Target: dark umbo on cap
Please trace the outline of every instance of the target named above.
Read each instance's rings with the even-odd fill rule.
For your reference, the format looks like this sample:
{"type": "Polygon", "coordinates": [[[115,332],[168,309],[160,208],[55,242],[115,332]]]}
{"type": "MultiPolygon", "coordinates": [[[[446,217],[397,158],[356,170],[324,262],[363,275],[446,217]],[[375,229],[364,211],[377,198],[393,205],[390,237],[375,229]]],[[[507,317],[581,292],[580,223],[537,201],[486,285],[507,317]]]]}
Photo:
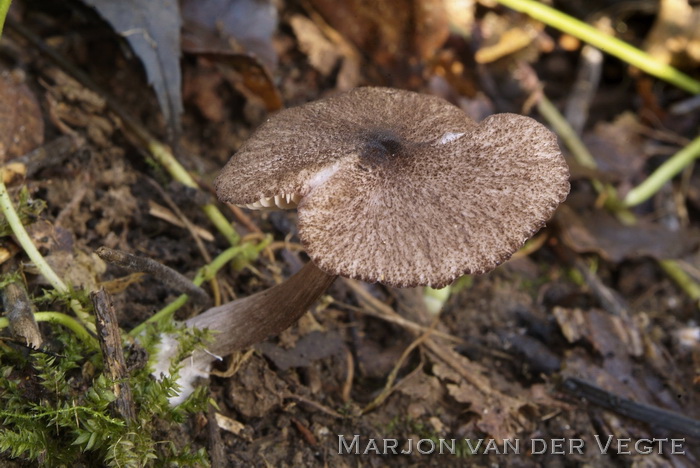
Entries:
{"type": "Polygon", "coordinates": [[[214,183],[220,200],[252,208],[298,208],[299,236],[312,260],[326,273],[401,287],[424,285],[443,288],[465,273],[486,273],[506,260],[530,237],[542,227],[569,192],[569,171],[552,132],[531,118],[512,114],[496,114],[476,124],[463,111],[438,97],[395,89],[367,87],[281,111],[262,124],[227,164],[214,183]]]}

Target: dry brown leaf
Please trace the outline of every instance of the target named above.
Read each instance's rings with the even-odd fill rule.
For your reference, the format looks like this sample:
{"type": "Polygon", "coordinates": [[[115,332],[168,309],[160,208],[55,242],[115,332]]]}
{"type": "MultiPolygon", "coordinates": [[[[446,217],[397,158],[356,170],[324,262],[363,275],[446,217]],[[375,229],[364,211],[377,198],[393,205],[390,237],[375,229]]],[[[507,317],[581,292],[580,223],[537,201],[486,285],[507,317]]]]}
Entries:
{"type": "Polygon", "coordinates": [[[660,259],[673,259],[695,250],[700,242],[700,232],[696,229],[683,229],[672,231],[661,225],[641,220],[634,226],[625,226],[610,214],[598,211],[586,214],[585,219],[563,204],[555,213],[555,218],[562,231],[562,239],[566,246],[578,253],[596,253],[606,260],[618,263],[626,259],[649,257],[660,259]]]}
{"type": "Polygon", "coordinates": [[[335,355],[339,355],[343,350],[343,344],[342,337],[338,334],[334,332],[325,333],[319,332],[311,332],[300,339],[292,349],[284,349],[269,342],[260,343],[258,347],[266,357],[272,361],[278,369],[284,371],[293,367],[307,367],[314,361],[335,355]]]}
{"type": "Polygon", "coordinates": [[[438,0],[401,0],[394,2],[377,2],[370,0],[355,0],[340,2],[329,0],[311,0],[310,2],[329,24],[352,42],[359,49],[369,54],[371,61],[383,67],[391,68],[395,66],[408,64],[412,59],[427,60],[443,45],[449,34],[449,24],[444,4],[438,0]]]}
{"type": "Polygon", "coordinates": [[[324,76],[328,76],[334,69],[341,58],[339,51],[336,48],[324,35],[315,23],[302,15],[296,14],[288,20],[295,34],[301,50],[307,57],[310,64],[324,76]]]}
{"type": "Polygon", "coordinates": [[[585,311],[580,309],[568,309],[560,307],[554,307],[553,313],[563,334],[570,343],[574,343],[580,340],[586,340],[602,356],[608,356],[623,353],[637,357],[642,355],[643,351],[641,334],[639,328],[620,317],[609,314],[601,310],[595,309],[585,311]]]}
{"type": "Polygon", "coordinates": [[[271,0],[184,0],[181,5],[183,20],[183,50],[224,54],[252,54],[270,70],[275,70],[277,57],[272,41],[272,37],[277,27],[278,18],[277,9],[271,0]]]}

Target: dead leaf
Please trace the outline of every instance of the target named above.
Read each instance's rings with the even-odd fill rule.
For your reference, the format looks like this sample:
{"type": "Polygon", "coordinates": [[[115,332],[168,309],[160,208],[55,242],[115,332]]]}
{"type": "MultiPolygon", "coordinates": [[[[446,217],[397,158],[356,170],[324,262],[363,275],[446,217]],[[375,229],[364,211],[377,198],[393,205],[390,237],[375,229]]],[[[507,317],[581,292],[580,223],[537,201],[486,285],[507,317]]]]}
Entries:
{"type": "Polygon", "coordinates": [[[306,367],[315,361],[339,354],[344,350],[342,337],[334,332],[325,333],[319,332],[311,332],[300,339],[296,344],[294,348],[288,349],[283,349],[270,342],[264,342],[258,345],[263,354],[274,363],[277,368],[283,371],[293,367],[306,367]]]}
{"type": "Polygon", "coordinates": [[[113,27],[116,32],[127,40],[134,52],[139,58],[146,72],[149,82],[153,87],[164,116],[170,127],[176,131],[180,130],[180,119],[183,109],[181,93],[180,49],[180,35],[181,21],[178,0],[164,0],[156,2],[133,0],[83,0],[91,6],[113,27]]]}
{"type": "Polygon", "coordinates": [[[0,162],[4,162],[12,158],[24,155],[41,145],[44,140],[44,124],[41,109],[33,93],[25,83],[22,72],[13,72],[1,71],[0,76],[0,162]]]}
{"type": "MultiPolygon", "coordinates": [[[[541,51],[547,51],[553,48],[552,40],[547,36],[543,34],[544,27],[542,23],[532,20],[527,17],[522,17],[514,25],[513,20],[492,12],[488,12],[480,23],[481,33],[483,37],[483,43],[475,55],[475,60],[480,63],[492,63],[497,62],[501,59],[508,58],[507,63],[511,65],[514,61],[521,60],[528,62],[533,62],[538,58],[541,51]]],[[[510,69],[510,65],[506,68],[510,69]]]]}
{"type": "Polygon", "coordinates": [[[228,417],[220,413],[215,413],[215,419],[218,426],[220,428],[231,433],[244,438],[244,440],[251,441],[252,439],[250,435],[246,429],[249,427],[238,421],[228,417]]]}
{"type": "Polygon", "coordinates": [[[289,23],[293,30],[299,44],[299,48],[307,57],[310,64],[324,76],[328,76],[334,69],[341,58],[341,55],[334,45],[326,38],[315,23],[302,15],[296,14],[289,19],[289,23]]]}
{"type": "Polygon", "coordinates": [[[369,55],[371,62],[385,68],[405,67],[412,61],[430,59],[445,42],[449,34],[449,23],[444,4],[439,0],[400,0],[393,2],[377,2],[370,0],[355,0],[340,2],[329,0],[311,0],[310,4],[319,12],[328,24],[350,40],[356,47],[369,55]]]}
{"type": "Polygon", "coordinates": [[[92,291],[97,289],[98,279],[106,270],[106,264],[94,253],[89,254],[77,249],[73,252],[69,251],[56,251],[45,257],[46,261],[65,283],[77,289],[82,289],[88,291],[92,291]]]}
{"type": "Polygon", "coordinates": [[[622,225],[616,218],[606,212],[598,211],[587,214],[585,220],[564,204],[556,212],[555,218],[562,231],[562,239],[566,246],[578,253],[596,253],[606,260],[618,263],[626,259],[649,257],[657,259],[675,259],[695,250],[700,243],[700,232],[696,229],[682,229],[678,231],[672,231],[662,225],[640,220],[633,226],[622,225]]]}
{"type": "Polygon", "coordinates": [[[629,112],[625,112],[616,117],[613,122],[598,122],[592,132],[586,134],[583,139],[591,154],[595,155],[598,170],[608,177],[618,181],[628,181],[639,178],[647,159],[644,145],[644,140],[639,133],[641,125],[636,115],[629,112]]]}
{"type": "Polygon", "coordinates": [[[98,286],[103,288],[110,294],[114,295],[119,294],[123,292],[132,284],[136,284],[141,282],[146,275],[147,274],[140,272],[135,273],[122,277],[116,278],[111,280],[99,282],[98,286]]]}
{"type": "Polygon", "coordinates": [[[182,0],[182,11],[184,20],[183,31],[183,49],[195,53],[224,54],[250,54],[259,60],[270,70],[275,70],[277,62],[277,56],[272,43],[272,36],[277,28],[278,18],[277,10],[270,0],[182,0]]]}
{"type": "Polygon", "coordinates": [[[552,311],[563,334],[570,343],[585,340],[602,356],[612,356],[624,354],[637,357],[643,355],[642,338],[639,328],[632,322],[627,321],[620,317],[609,314],[601,310],[595,309],[584,311],[580,309],[568,309],[560,307],[555,307],[552,311]]]}

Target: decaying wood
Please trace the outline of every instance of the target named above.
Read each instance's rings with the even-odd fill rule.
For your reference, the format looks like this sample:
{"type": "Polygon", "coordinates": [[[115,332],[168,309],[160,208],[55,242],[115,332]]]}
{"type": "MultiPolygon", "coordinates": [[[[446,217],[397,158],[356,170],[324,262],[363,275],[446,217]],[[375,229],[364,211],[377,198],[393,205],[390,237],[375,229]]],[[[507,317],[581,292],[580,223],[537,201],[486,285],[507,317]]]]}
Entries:
{"type": "Polygon", "coordinates": [[[105,290],[101,289],[90,294],[95,310],[98,338],[103,356],[106,373],[114,383],[113,389],[116,399],[114,403],[117,411],[127,422],[135,420],[135,408],[131,390],[128,380],[129,376],[125,362],[117,319],[111,298],[105,290]]]}

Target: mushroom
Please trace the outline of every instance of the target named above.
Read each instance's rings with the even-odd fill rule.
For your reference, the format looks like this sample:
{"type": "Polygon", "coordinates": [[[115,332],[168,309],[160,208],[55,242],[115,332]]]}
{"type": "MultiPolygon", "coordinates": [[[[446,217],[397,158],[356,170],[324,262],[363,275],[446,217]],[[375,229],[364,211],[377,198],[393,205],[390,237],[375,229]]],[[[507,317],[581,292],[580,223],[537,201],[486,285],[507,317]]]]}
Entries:
{"type": "Polygon", "coordinates": [[[542,227],[569,192],[568,169],[553,133],[531,118],[513,114],[494,114],[480,123],[473,122],[462,110],[438,97],[389,88],[365,87],[278,112],[261,125],[226,165],[214,183],[220,200],[252,209],[297,208],[299,237],[312,261],[287,282],[247,298],[211,309],[187,322],[189,326],[213,328],[219,332],[211,351],[222,354],[247,346],[285,329],[297,320],[338,275],[398,287],[430,286],[437,289],[448,285],[461,275],[486,273],[508,259],[524,242],[542,227]]]}
{"type": "Polygon", "coordinates": [[[463,111],[440,98],[402,90],[367,87],[279,112],[260,126],[224,168],[214,184],[220,200],[252,208],[298,208],[299,236],[313,262],[325,273],[400,287],[427,285],[437,289],[446,286],[463,274],[488,272],[506,260],[547,221],[569,192],[568,169],[552,132],[531,118],[510,114],[495,114],[477,125],[463,111]]]}

